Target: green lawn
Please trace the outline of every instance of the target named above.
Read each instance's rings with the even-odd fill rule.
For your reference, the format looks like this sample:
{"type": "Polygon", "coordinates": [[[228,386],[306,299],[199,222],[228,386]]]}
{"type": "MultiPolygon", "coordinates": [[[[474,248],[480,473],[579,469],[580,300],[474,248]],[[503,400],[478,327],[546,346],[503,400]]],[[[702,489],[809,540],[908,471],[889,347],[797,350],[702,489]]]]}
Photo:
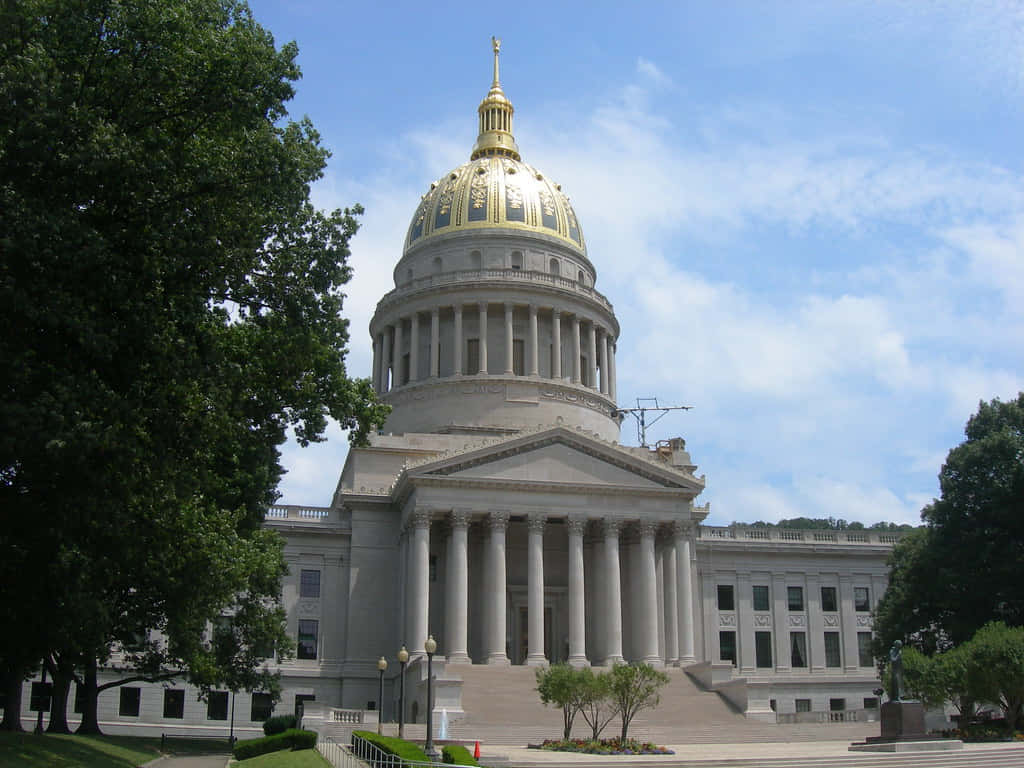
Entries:
{"type": "Polygon", "coordinates": [[[0,733],[0,765],[9,768],[133,768],[160,756],[159,739],[136,737],[37,735],[29,733],[5,733],[0,733]]]}
{"type": "Polygon", "coordinates": [[[296,751],[284,751],[269,753],[237,763],[241,768],[323,768],[331,765],[322,757],[316,749],[307,749],[296,751]]]}

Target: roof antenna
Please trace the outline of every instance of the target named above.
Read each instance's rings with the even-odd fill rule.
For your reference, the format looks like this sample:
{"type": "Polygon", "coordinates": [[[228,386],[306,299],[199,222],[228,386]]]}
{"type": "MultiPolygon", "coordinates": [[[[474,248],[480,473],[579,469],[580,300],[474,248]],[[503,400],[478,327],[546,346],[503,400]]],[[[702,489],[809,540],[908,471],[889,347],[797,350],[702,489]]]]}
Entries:
{"type": "Polygon", "coordinates": [[[656,397],[636,398],[637,407],[633,408],[617,408],[612,410],[612,417],[627,414],[633,416],[637,424],[637,436],[641,447],[649,448],[646,438],[646,432],[648,427],[652,426],[664,417],[669,411],[680,410],[690,410],[694,406],[661,406],[656,397]],[[648,422],[646,416],[648,411],[660,413],[648,422]]]}

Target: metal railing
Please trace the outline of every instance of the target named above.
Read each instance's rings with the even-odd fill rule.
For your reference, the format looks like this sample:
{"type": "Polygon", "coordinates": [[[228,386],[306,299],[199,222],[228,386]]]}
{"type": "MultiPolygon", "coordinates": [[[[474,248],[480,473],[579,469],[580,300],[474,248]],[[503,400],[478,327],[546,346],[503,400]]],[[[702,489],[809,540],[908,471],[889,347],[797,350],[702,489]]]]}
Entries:
{"type": "Polygon", "coordinates": [[[330,737],[325,738],[321,737],[317,743],[317,749],[324,758],[335,768],[365,768],[364,764],[352,752],[350,746],[330,737]]]}
{"type": "Polygon", "coordinates": [[[415,768],[419,766],[426,767],[430,766],[443,765],[442,763],[422,762],[406,760],[396,755],[386,752],[375,744],[355,734],[352,734],[351,754],[374,768],[401,768],[406,765],[415,768]]]}

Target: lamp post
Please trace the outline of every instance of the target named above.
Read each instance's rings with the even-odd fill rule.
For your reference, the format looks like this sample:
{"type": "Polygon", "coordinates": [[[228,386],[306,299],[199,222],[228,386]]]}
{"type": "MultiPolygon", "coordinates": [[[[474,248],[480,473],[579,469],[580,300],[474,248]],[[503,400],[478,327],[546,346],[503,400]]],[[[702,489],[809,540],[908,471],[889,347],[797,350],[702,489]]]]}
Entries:
{"type": "Polygon", "coordinates": [[[383,719],[383,677],[388,665],[386,658],[381,656],[377,663],[379,675],[378,719],[378,735],[382,735],[383,719]]]}
{"type": "Polygon", "coordinates": [[[405,669],[410,655],[403,644],[397,656],[401,668],[400,679],[399,725],[399,731],[398,738],[404,739],[404,727],[405,711],[404,707],[405,691],[405,669]]]}
{"type": "Polygon", "coordinates": [[[436,760],[438,754],[434,746],[432,729],[433,715],[432,678],[432,658],[437,649],[437,643],[431,634],[426,641],[424,647],[428,658],[427,699],[426,706],[427,710],[426,715],[426,740],[424,751],[427,756],[432,762],[436,760]]]}

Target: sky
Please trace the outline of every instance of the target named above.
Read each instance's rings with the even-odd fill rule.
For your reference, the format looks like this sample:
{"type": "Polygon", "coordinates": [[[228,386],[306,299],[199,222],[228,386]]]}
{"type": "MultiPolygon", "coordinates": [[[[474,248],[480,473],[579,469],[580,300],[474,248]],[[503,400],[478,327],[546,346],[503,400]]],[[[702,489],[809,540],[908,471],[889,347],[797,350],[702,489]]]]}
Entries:
{"type": "MultiPolygon", "coordinates": [[[[392,275],[413,210],[431,182],[467,160],[476,135],[476,108],[491,83],[491,34],[502,39],[501,82],[516,109],[514,131],[524,160],[563,184],[581,221],[599,288],[612,302],[621,325],[617,361],[619,406],[649,397],[694,409],[669,413],[648,434],[648,442],[682,435],[707,485],[699,500],[711,502],[708,525],[815,516],[918,524],[920,509],[939,493],[937,473],[980,400],[1014,398],[1024,387],[1024,2],[861,2],[855,1],[449,4],[250,0],[255,15],[280,44],[296,41],[303,75],[289,113],[311,118],[334,155],[312,198],[328,210],[359,202],[367,209],[353,248],[344,312],[351,320],[350,375],[369,376],[372,351],[367,326],[376,303],[393,285],[392,275]]],[[[335,425],[321,444],[284,446],[281,503],[329,505],[347,450],[346,437],[335,425]]],[[[620,441],[637,445],[636,428],[627,420],[620,441]]]]}

